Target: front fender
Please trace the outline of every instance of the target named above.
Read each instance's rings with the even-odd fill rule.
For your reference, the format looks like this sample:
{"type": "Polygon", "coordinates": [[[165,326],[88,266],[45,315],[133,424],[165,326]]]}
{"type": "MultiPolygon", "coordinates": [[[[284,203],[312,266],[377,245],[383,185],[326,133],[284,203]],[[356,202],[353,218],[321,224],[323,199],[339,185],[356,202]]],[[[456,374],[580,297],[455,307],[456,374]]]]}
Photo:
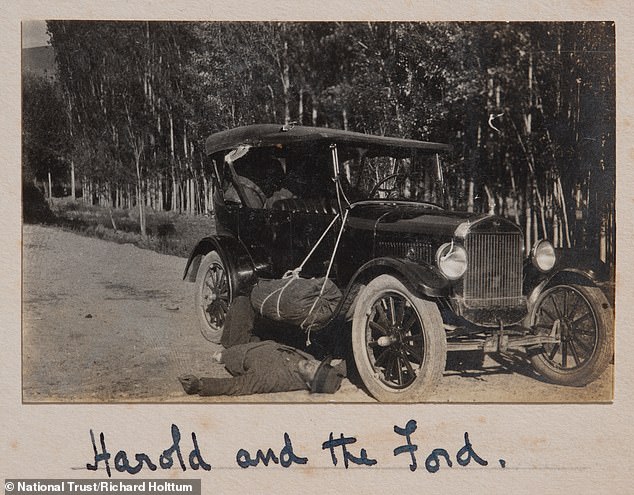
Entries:
{"type": "Polygon", "coordinates": [[[349,285],[360,284],[365,284],[377,276],[383,274],[391,274],[397,276],[415,295],[431,297],[446,297],[450,295],[451,287],[449,281],[441,275],[437,268],[425,263],[417,263],[406,259],[385,257],[374,259],[361,266],[354,274],[349,285]]]}
{"type": "Polygon", "coordinates": [[[573,283],[581,285],[597,285],[610,280],[610,271],[609,266],[585,250],[565,249],[556,249],[557,261],[553,269],[546,274],[540,271],[527,259],[524,269],[524,292],[528,297],[529,308],[536,301],[540,293],[548,286],[555,283],[573,283]]]}
{"type": "Polygon", "coordinates": [[[190,255],[184,270],[183,279],[192,282],[196,280],[198,269],[204,256],[213,251],[217,252],[225,265],[226,271],[232,282],[231,286],[235,288],[234,298],[237,295],[246,294],[257,281],[257,277],[255,265],[247,250],[240,240],[230,235],[220,235],[203,238],[192,251],[190,255]]]}

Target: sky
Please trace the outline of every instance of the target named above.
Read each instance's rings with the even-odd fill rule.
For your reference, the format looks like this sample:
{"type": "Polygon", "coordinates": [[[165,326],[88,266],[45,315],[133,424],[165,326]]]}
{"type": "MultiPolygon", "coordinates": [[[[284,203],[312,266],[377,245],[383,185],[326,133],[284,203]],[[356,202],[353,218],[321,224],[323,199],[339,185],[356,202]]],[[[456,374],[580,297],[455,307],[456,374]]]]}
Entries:
{"type": "Polygon", "coordinates": [[[28,48],[47,45],[49,37],[46,31],[46,22],[43,20],[30,20],[26,21],[22,21],[22,48],[28,48]]]}

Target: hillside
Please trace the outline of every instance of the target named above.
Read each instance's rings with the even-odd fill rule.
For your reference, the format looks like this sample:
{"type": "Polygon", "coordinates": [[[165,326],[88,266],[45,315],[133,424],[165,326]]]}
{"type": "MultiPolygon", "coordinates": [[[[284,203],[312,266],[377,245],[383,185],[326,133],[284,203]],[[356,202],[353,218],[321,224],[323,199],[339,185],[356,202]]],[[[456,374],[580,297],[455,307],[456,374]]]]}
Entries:
{"type": "Polygon", "coordinates": [[[57,69],[55,58],[55,53],[53,47],[47,45],[38,47],[28,48],[22,49],[22,73],[30,72],[53,79],[56,79],[57,69]]]}

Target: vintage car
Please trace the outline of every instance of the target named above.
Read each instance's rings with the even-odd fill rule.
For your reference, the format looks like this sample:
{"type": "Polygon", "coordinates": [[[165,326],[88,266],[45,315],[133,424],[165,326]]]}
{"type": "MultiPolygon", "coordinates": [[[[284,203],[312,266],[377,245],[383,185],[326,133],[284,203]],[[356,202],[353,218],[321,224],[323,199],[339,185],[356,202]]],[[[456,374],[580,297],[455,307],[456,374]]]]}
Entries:
{"type": "Polygon", "coordinates": [[[213,134],[205,141],[213,175],[216,234],[200,240],[186,264],[184,279],[197,283],[196,305],[203,335],[213,342],[219,342],[227,309],[236,295],[249,293],[258,280],[276,278],[303,263],[302,278],[329,276],[344,296],[327,325],[347,315],[352,318],[351,330],[352,352],[360,377],[370,394],[380,401],[424,401],[445,371],[447,352],[479,351],[486,353],[517,351],[529,358],[538,374],[556,384],[582,386],[596,379],[609,366],[613,351],[613,319],[611,307],[598,284],[608,279],[601,262],[582,267],[579,257],[556,249],[545,238],[526,248],[522,230],[516,224],[500,216],[452,211],[443,207],[447,202],[443,178],[443,158],[451,149],[445,144],[371,135],[326,128],[267,124],[241,127],[213,134]],[[330,222],[337,224],[324,237],[330,222]]]}

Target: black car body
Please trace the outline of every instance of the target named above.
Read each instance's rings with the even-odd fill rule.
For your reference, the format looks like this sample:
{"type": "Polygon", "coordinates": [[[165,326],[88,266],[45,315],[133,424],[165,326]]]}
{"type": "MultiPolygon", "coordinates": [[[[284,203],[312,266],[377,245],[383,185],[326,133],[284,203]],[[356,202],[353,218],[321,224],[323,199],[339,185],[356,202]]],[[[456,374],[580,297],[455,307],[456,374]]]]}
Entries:
{"type": "Polygon", "coordinates": [[[600,262],[582,266],[576,256],[556,251],[546,239],[527,247],[520,227],[500,216],[451,211],[439,205],[447,203],[443,179],[442,156],[451,150],[448,145],[322,128],[268,124],[243,127],[213,134],[205,144],[213,168],[216,235],[202,239],[194,249],[185,269],[185,277],[198,283],[196,301],[203,333],[210,341],[219,341],[227,308],[237,294],[247,294],[260,278],[277,278],[302,264],[302,277],[330,277],[344,294],[338,313],[345,310],[352,316],[352,344],[357,368],[370,394],[382,401],[420,401],[432,390],[444,369],[448,351],[501,352],[512,348],[526,351],[538,372],[555,383],[584,386],[605,370],[612,356],[613,328],[611,308],[597,284],[606,274],[600,262]]]}

